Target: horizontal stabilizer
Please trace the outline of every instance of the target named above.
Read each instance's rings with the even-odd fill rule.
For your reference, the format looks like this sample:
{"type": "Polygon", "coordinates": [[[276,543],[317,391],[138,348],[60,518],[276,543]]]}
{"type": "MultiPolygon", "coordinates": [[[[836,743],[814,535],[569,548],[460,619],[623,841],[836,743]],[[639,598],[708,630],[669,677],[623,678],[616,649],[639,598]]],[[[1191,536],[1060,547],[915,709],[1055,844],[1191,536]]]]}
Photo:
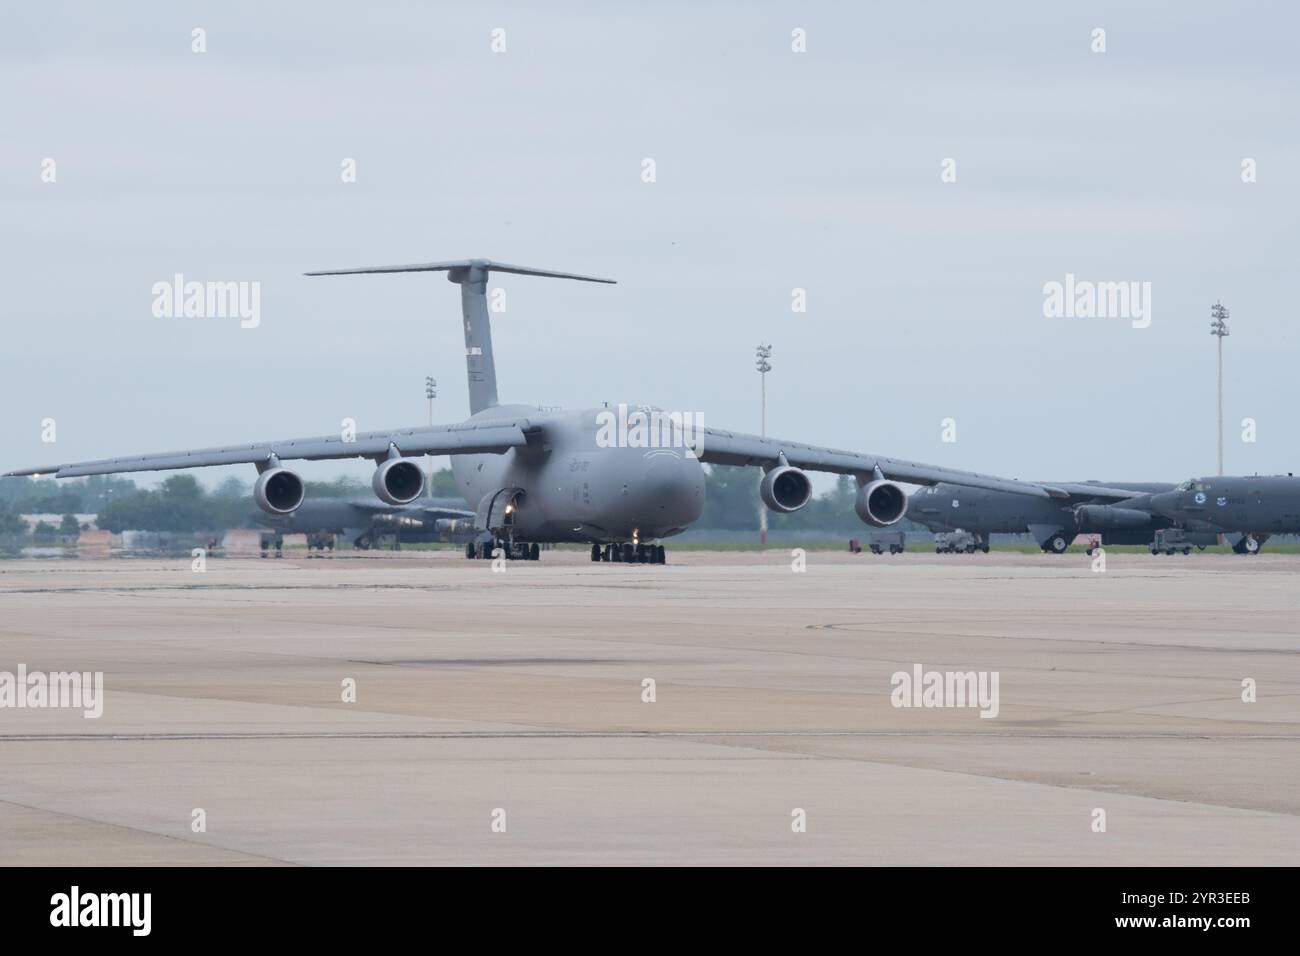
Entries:
{"type": "Polygon", "coordinates": [[[478,270],[485,273],[496,272],[611,284],[616,284],[616,280],[508,264],[485,259],[471,259],[440,262],[314,271],[305,273],[309,276],[359,274],[376,273],[430,272],[453,272],[457,270],[478,270]]]}

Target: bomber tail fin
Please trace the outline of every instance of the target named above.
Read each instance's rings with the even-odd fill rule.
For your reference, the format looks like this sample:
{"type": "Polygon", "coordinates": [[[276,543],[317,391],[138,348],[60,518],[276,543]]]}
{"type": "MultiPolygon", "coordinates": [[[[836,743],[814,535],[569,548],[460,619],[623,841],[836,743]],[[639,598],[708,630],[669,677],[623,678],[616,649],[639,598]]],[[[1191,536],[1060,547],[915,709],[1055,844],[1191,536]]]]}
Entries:
{"type": "Polygon", "coordinates": [[[486,280],[490,272],[497,272],[612,284],[615,280],[507,264],[484,259],[472,259],[418,264],[356,268],[307,272],[307,276],[379,273],[424,272],[446,271],[449,280],[460,285],[464,323],[470,409],[473,414],[498,404],[496,379],[489,316],[486,300],[486,280]]]}

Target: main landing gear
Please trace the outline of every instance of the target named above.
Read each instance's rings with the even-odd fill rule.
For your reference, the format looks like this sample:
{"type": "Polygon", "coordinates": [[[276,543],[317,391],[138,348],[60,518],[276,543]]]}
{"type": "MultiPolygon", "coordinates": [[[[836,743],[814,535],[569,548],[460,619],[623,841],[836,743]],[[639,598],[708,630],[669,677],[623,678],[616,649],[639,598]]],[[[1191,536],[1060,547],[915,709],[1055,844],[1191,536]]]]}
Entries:
{"type": "Polygon", "coordinates": [[[511,542],[496,539],[483,542],[468,542],[466,546],[465,555],[467,559],[480,559],[491,560],[495,555],[496,550],[500,549],[507,560],[524,560],[535,561],[539,559],[540,553],[539,543],[511,542]]]}
{"type": "Polygon", "coordinates": [[[603,545],[593,544],[591,550],[591,562],[601,562],[655,564],[662,565],[666,563],[666,549],[661,545],[655,545],[624,543],[616,543],[603,545]]]}
{"type": "Polygon", "coordinates": [[[1043,551],[1054,554],[1064,554],[1068,548],[1070,541],[1063,533],[1057,533],[1049,537],[1041,546],[1043,551]]]}

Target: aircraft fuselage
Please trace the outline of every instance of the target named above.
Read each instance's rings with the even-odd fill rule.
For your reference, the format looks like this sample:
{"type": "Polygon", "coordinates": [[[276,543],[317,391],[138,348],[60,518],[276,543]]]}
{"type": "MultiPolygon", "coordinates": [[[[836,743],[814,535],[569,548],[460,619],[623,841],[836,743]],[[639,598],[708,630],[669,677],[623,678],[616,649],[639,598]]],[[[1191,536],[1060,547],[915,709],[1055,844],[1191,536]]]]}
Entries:
{"type": "Polygon", "coordinates": [[[499,489],[521,489],[512,514],[514,536],[519,540],[545,542],[613,542],[646,541],[678,534],[703,514],[704,478],[702,463],[683,447],[635,447],[601,440],[600,414],[608,409],[540,413],[534,406],[496,406],[473,415],[469,421],[482,422],[500,418],[526,418],[540,429],[528,445],[499,454],[453,456],[452,469],[459,489],[472,509],[499,489]]]}

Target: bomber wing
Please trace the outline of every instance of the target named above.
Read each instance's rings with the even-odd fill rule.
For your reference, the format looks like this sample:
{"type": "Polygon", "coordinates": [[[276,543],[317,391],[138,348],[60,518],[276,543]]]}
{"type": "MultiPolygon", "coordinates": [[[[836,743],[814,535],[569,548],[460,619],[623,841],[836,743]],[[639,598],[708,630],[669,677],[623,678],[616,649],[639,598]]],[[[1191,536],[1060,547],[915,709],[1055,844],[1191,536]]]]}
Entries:
{"type": "Polygon", "coordinates": [[[1173,489],[1175,486],[1171,484],[1140,483],[1128,488],[1101,485],[1090,482],[1038,483],[1059,491],[1072,498],[1089,499],[1099,501],[1123,501],[1173,489]]]}
{"type": "Polygon", "coordinates": [[[347,499],[350,505],[359,509],[377,514],[411,515],[418,512],[428,519],[473,519],[476,513],[463,507],[463,502],[453,503],[451,498],[418,498],[405,506],[393,506],[371,497],[347,499]]]}

